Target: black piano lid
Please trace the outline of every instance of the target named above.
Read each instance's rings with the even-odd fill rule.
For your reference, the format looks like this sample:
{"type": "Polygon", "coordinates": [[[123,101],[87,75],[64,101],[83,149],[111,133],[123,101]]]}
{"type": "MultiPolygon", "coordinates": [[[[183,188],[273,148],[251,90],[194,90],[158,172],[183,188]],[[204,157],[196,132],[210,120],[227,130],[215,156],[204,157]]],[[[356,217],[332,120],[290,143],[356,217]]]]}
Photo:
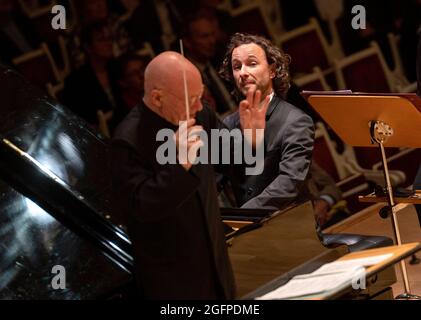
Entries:
{"type": "MultiPolygon", "coordinates": [[[[128,276],[133,264],[130,242],[123,230],[111,222],[113,215],[110,210],[110,200],[111,184],[109,165],[108,149],[102,138],[83,121],[30,85],[18,74],[7,68],[0,66],[0,231],[0,299],[5,291],[10,290],[10,285],[4,286],[4,261],[13,261],[14,255],[9,254],[9,247],[4,247],[3,237],[10,237],[9,230],[16,230],[16,234],[25,239],[25,247],[33,237],[43,240],[48,239],[49,247],[56,248],[45,253],[44,261],[53,261],[52,255],[57,255],[58,260],[62,259],[68,250],[75,263],[80,258],[79,264],[90,261],[89,256],[107,256],[108,263],[103,265],[110,265],[128,276]],[[38,215],[34,218],[33,212],[40,213],[43,219],[50,222],[48,228],[39,226],[38,215]],[[25,231],[19,231],[20,226],[25,231]]],[[[36,259],[30,251],[22,251],[21,259],[36,259]]],[[[16,260],[14,265],[29,265],[16,260]]]]}
{"type": "Polygon", "coordinates": [[[120,291],[131,281],[131,276],[117,264],[112,262],[98,248],[63,225],[29,199],[13,189],[0,180],[0,299],[4,300],[61,299],[71,300],[107,298],[120,291]],[[63,266],[65,270],[65,290],[54,290],[52,283],[55,275],[52,271],[54,266],[63,266]]]}

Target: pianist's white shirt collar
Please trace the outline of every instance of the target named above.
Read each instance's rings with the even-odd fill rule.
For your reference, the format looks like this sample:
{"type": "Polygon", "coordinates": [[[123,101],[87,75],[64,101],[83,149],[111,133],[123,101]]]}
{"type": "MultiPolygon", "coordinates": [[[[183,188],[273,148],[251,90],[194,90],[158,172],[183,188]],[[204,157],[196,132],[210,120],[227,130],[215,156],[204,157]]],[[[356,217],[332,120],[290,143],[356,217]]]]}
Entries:
{"type": "Polygon", "coordinates": [[[270,104],[271,103],[275,93],[274,92],[273,90],[272,93],[268,96],[270,96],[269,103],[270,104]]]}

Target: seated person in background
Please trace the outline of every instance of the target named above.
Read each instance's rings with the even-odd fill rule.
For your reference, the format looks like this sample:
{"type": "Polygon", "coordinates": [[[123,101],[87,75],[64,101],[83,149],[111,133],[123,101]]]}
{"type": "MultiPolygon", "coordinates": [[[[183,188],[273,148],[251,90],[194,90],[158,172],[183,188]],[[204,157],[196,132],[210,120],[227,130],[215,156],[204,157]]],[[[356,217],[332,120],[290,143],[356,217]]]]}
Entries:
{"type": "Polygon", "coordinates": [[[227,88],[215,69],[212,61],[215,57],[217,46],[217,38],[219,31],[219,26],[215,15],[207,9],[202,8],[188,16],[185,23],[183,40],[185,48],[185,52],[186,58],[190,60],[200,71],[205,85],[205,90],[203,98],[206,102],[210,104],[217,113],[222,114],[236,108],[227,88]]]}
{"type": "MultiPolygon", "coordinates": [[[[75,3],[79,18],[80,24],[76,34],[78,34],[89,25],[105,21],[108,23],[110,31],[112,35],[113,53],[115,57],[119,56],[132,49],[132,44],[125,23],[121,21],[120,16],[114,12],[112,12],[109,5],[113,3],[106,0],[93,0],[89,1],[81,0],[77,0],[75,3]]],[[[78,66],[84,63],[83,48],[81,48],[76,35],[76,39],[73,39],[72,48],[72,55],[76,65],[78,66]]]]}
{"type": "Polygon", "coordinates": [[[173,41],[178,38],[179,30],[182,20],[172,1],[160,0],[140,0],[138,7],[134,10],[128,23],[128,28],[131,39],[134,45],[135,49],[141,48],[144,42],[149,42],[156,55],[169,48],[169,44],[173,41]]]}
{"type": "Polygon", "coordinates": [[[85,28],[82,34],[82,42],[86,50],[88,59],[85,65],[71,73],[65,81],[65,87],[63,93],[63,103],[93,126],[98,124],[97,111],[102,110],[103,112],[112,111],[116,106],[115,86],[112,82],[109,72],[109,68],[110,64],[113,60],[112,43],[111,32],[106,22],[102,21],[91,25],[85,28]]]}
{"type": "MultiPolygon", "coordinates": [[[[269,98],[270,102],[266,115],[264,169],[261,175],[253,176],[247,176],[241,181],[231,181],[238,206],[245,208],[257,208],[279,210],[295,202],[300,202],[305,199],[300,199],[304,189],[311,162],[314,138],[314,128],[312,119],[302,111],[284,100],[290,84],[289,71],[290,57],[282,53],[269,41],[262,37],[238,33],[231,38],[220,73],[226,80],[235,86],[234,95],[238,100],[245,96],[250,88],[260,89],[262,93],[262,100],[269,98]]],[[[240,116],[237,112],[225,118],[224,122],[229,129],[238,128],[240,124],[240,116]]]]}
{"type": "Polygon", "coordinates": [[[36,49],[39,47],[41,41],[38,34],[34,30],[29,19],[21,12],[17,1],[13,0],[0,0],[0,63],[8,65],[12,65],[12,60],[16,57],[36,49]]]}
{"type": "Polygon", "coordinates": [[[229,39],[235,31],[232,22],[231,23],[232,18],[229,12],[218,7],[224,1],[220,0],[173,0],[175,5],[182,16],[185,17],[191,16],[194,13],[202,10],[206,10],[212,14],[216,20],[218,25],[217,36],[216,34],[217,42],[216,53],[213,58],[212,62],[215,67],[219,65],[223,58],[225,53],[225,49],[229,39]]]}
{"type": "Polygon", "coordinates": [[[117,59],[113,65],[112,70],[112,78],[116,81],[117,99],[117,105],[113,119],[113,126],[116,126],[128,114],[130,110],[140,102],[144,92],[144,74],[146,67],[150,60],[148,57],[144,57],[134,54],[125,54],[117,59]]]}

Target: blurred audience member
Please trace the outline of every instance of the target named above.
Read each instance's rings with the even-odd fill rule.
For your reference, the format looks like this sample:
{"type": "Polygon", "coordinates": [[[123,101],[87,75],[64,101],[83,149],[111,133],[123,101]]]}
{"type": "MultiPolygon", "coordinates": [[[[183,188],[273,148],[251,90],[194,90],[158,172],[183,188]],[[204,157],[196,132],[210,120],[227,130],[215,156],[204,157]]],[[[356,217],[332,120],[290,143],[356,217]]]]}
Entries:
{"type": "Polygon", "coordinates": [[[179,27],[181,26],[183,19],[172,1],[162,0],[140,0],[138,6],[132,15],[128,25],[129,32],[134,45],[136,49],[142,48],[143,42],[149,42],[154,50],[155,54],[159,54],[161,52],[170,48],[170,44],[178,38],[179,32],[179,27]]]}
{"type": "Polygon", "coordinates": [[[84,29],[81,35],[82,43],[87,53],[87,62],[84,66],[70,74],[66,80],[63,95],[64,104],[70,108],[76,113],[85,119],[91,124],[97,124],[97,111],[101,110],[105,112],[113,110],[116,106],[115,90],[109,74],[109,64],[113,61],[112,40],[112,35],[106,21],[100,21],[89,26],[84,29]]]}
{"type": "Polygon", "coordinates": [[[202,98],[208,102],[213,107],[215,111],[221,114],[231,110],[235,110],[236,108],[224,83],[218,74],[212,62],[215,57],[217,45],[217,39],[219,31],[219,24],[214,14],[205,8],[203,8],[187,17],[184,29],[184,35],[183,40],[186,51],[185,52],[186,56],[201,72],[205,88],[204,96],[202,98]]]}
{"type": "Polygon", "coordinates": [[[237,30],[233,30],[230,13],[226,11],[219,8],[219,7],[223,1],[221,0],[175,0],[175,4],[178,10],[183,17],[188,17],[201,9],[205,9],[213,14],[216,18],[219,26],[217,36],[217,42],[218,44],[215,59],[219,64],[222,60],[225,52],[225,49],[229,41],[229,37],[237,30]]]}
{"type": "Polygon", "coordinates": [[[41,40],[34,30],[28,18],[21,12],[17,1],[11,0],[0,0],[0,43],[1,47],[0,52],[0,62],[4,64],[11,65],[12,63],[12,59],[18,56],[38,48],[41,40]]]}
{"type": "MultiPolygon", "coordinates": [[[[112,34],[113,54],[116,58],[117,57],[133,48],[127,29],[126,21],[121,20],[120,16],[116,13],[111,11],[109,1],[105,0],[91,0],[87,1],[83,0],[77,0],[76,3],[79,19],[79,25],[80,31],[92,24],[104,21],[107,21],[112,34]]],[[[81,53],[77,52],[78,48],[76,48],[75,56],[81,53]]]]}
{"type": "Polygon", "coordinates": [[[128,113],[131,109],[139,103],[144,93],[144,75],[145,69],[150,59],[147,57],[143,57],[133,54],[127,54],[118,58],[112,69],[112,75],[116,82],[117,96],[117,105],[114,116],[112,127],[115,127],[128,113]]]}

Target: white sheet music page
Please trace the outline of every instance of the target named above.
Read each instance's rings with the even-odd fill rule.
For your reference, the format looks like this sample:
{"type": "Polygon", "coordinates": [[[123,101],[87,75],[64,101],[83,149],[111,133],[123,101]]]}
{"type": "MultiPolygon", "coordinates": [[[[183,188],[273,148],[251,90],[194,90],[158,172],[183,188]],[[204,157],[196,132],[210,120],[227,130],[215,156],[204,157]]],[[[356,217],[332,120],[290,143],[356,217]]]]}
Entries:
{"type": "Polygon", "coordinates": [[[283,286],[256,299],[257,300],[287,299],[296,298],[319,294],[343,287],[347,285],[351,285],[353,281],[360,278],[365,275],[365,267],[377,264],[390,258],[394,254],[386,254],[384,255],[372,256],[370,257],[332,262],[324,265],[313,273],[296,276],[283,286]]]}
{"type": "Polygon", "coordinates": [[[366,258],[352,259],[348,260],[336,261],[324,265],[309,275],[316,275],[342,272],[350,270],[357,269],[361,267],[368,267],[382,262],[392,257],[394,255],[392,253],[388,254],[375,256],[371,256],[366,258]]]}

